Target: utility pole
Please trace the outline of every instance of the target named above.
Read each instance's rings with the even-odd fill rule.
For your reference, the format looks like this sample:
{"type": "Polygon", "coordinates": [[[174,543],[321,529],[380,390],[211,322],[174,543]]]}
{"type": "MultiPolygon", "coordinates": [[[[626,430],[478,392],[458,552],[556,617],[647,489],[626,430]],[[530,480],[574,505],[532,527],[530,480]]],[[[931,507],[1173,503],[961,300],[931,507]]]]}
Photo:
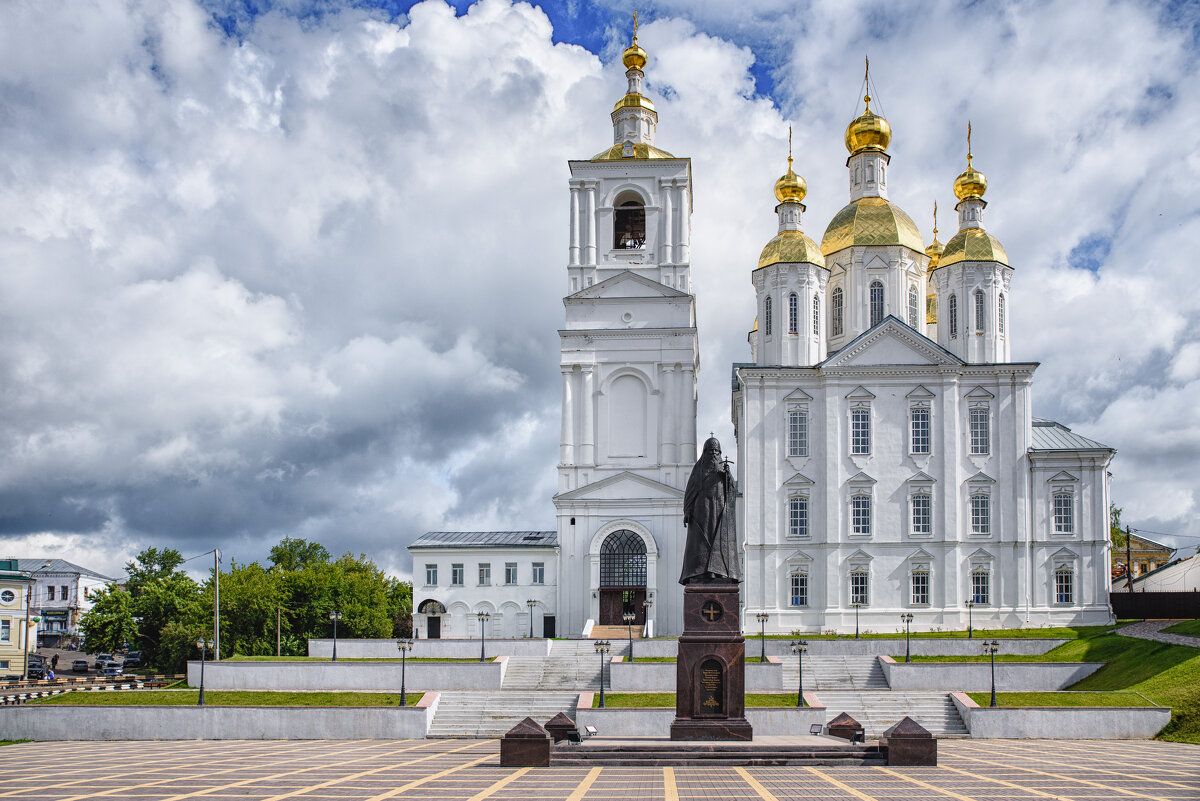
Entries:
{"type": "Polygon", "coordinates": [[[277,651],[276,656],[281,657],[281,607],[277,605],[277,651]]]}
{"type": "Polygon", "coordinates": [[[1127,559],[1126,566],[1127,591],[1132,593],[1132,579],[1133,577],[1131,555],[1131,530],[1129,524],[1126,527],[1126,555],[1127,559]]]}
{"type": "Polygon", "coordinates": [[[30,611],[32,600],[32,587],[26,587],[26,605],[25,622],[23,634],[24,640],[23,646],[24,650],[22,681],[27,681],[28,677],[29,647],[29,633],[30,611]]]}
{"type": "Polygon", "coordinates": [[[219,605],[219,549],[214,548],[214,634],[213,661],[219,661],[220,657],[220,628],[219,605]]]}

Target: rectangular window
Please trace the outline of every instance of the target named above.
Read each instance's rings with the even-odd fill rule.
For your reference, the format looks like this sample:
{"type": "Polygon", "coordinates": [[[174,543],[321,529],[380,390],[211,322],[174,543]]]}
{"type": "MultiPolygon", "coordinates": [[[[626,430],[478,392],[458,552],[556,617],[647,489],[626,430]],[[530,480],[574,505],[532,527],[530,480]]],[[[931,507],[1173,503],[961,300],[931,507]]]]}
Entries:
{"type": "Polygon", "coordinates": [[[454,586],[460,586],[464,585],[465,577],[464,565],[460,563],[451,565],[451,584],[454,586]]]}
{"type": "Polygon", "coordinates": [[[1073,571],[1069,568],[1064,567],[1055,570],[1055,592],[1056,602],[1060,604],[1069,604],[1074,603],[1073,598],[1073,571]]]}
{"type": "Polygon", "coordinates": [[[47,600],[51,601],[55,600],[55,586],[51,585],[47,587],[47,600]]]}
{"type": "Polygon", "coordinates": [[[809,536],[808,502],[807,497],[794,497],[789,499],[788,512],[788,536],[795,538],[805,538],[809,536]]]}
{"type": "Polygon", "coordinates": [[[437,575],[437,564],[425,564],[425,582],[426,586],[436,586],[438,578],[437,575]]]}
{"type": "Polygon", "coordinates": [[[911,514],[912,522],[911,533],[917,535],[927,535],[932,533],[931,526],[931,495],[924,493],[919,493],[911,496],[911,514]]]}
{"type": "Polygon", "coordinates": [[[505,584],[511,585],[518,583],[517,572],[517,563],[507,562],[505,565],[505,584]]]}
{"type": "Polygon", "coordinates": [[[790,605],[793,607],[803,607],[808,606],[808,577],[807,573],[799,572],[790,574],[790,605]]]}
{"type": "Polygon", "coordinates": [[[1074,505],[1072,493],[1056,493],[1054,497],[1054,532],[1061,534],[1072,534],[1074,529],[1073,518],[1074,505]]]}
{"type": "Polygon", "coordinates": [[[11,621],[6,619],[7,620],[0,620],[0,642],[9,642],[11,638],[11,621]]]}
{"type": "Polygon", "coordinates": [[[851,413],[851,453],[857,455],[870,454],[870,414],[868,409],[853,409],[851,413]]]}
{"type": "Polygon", "coordinates": [[[970,503],[971,509],[971,534],[976,535],[990,535],[990,496],[982,494],[971,495],[970,503]]]}
{"type": "Polygon", "coordinates": [[[540,585],[545,583],[545,565],[541,562],[534,562],[532,565],[532,583],[536,585],[540,585]]]}
{"type": "Polygon", "coordinates": [[[869,536],[871,532],[871,497],[866,495],[856,495],[851,498],[852,516],[852,535],[869,536]]]}
{"type": "Polygon", "coordinates": [[[491,568],[490,563],[478,563],[478,586],[487,586],[491,584],[491,568]]]}
{"type": "Polygon", "coordinates": [[[851,604],[869,605],[869,574],[864,570],[855,570],[850,574],[851,584],[851,593],[850,598],[851,604]]]}
{"type": "Polygon", "coordinates": [[[985,408],[972,408],[969,413],[970,429],[970,454],[975,455],[987,455],[990,451],[989,410],[985,408]]]}
{"type": "Polygon", "coordinates": [[[61,594],[60,596],[63,601],[69,600],[69,585],[62,585],[60,588],[61,594]]]}
{"type": "Polygon", "coordinates": [[[804,457],[808,455],[808,441],[807,412],[802,410],[790,410],[788,420],[788,455],[792,457],[804,457]]]}
{"type": "Polygon", "coordinates": [[[929,605],[929,572],[923,569],[914,571],[911,575],[911,605],[929,605]]]}
{"type": "Polygon", "coordinates": [[[10,670],[10,660],[0,660],[0,669],[6,670],[10,670]]]}
{"type": "Polygon", "coordinates": [[[974,570],[971,576],[972,584],[972,600],[975,605],[986,605],[990,604],[990,573],[982,569],[974,570]]]}
{"type": "Polygon", "coordinates": [[[929,454],[931,450],[931,418],[930,409],[922,407],[911,408],[910,414],[911,430],[911,448],[913,454],[929,454]]]}
{"type": "Polygon", "coordinates": [[[984,321],[985,307],[985,297],[982,291],[975,292],[975,311],[976,333],[983,333],[985,329],[984,321]]]}

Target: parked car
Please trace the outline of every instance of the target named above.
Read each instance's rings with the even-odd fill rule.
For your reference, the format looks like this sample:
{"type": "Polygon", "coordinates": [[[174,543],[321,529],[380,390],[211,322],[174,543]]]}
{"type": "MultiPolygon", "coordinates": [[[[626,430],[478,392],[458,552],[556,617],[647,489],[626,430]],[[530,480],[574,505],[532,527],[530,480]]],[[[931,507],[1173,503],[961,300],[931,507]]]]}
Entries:
{"type": "Polygon", "coordinates": [[[104,677],[114,677],[121,676],[123,672],[122,666],[114,662],[108,662],[100,671],[100,675],[104,677]]]}
{"type": "Polygon", "coordinates": [[[26,675],[29,680],[36,680],[45,679],[47,668],[44,662],[33,662],[31,661],[27,668],[26,675]]]}
{"type": "Polygon", "coordinates": [[[129,651],[126,655],[122,663],[124,668],[139,667],[141,666],[141,656],[140,651],[129,651]]]}
{"type": "Polygon", "coordinates": [[[73,672],[82,673],[87,673],[89,669],[88,661],[83,659],[73,660],[71,669],[73,672]]]}

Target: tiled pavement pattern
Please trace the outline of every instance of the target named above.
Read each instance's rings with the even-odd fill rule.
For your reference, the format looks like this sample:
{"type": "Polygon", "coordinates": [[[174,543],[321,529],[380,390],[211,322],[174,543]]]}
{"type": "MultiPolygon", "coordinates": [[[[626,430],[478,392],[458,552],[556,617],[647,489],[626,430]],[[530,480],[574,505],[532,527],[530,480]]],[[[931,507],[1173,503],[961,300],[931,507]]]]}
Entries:
{"type": "Polygon", "coordinates": [[[1171,620],[1164,620],[1160,621],[1143,621],[1118,628],[1117,633],[1126,636],[1174,644],[1200,648],[1200,637],[1196,637],[1167,632],[1161,630],[1181,621],[1171,620]]]}
{"type": "Polygon", "coordinates": [[[64,742],[16,744],[0,748],[0,799],[136,799],[140,801],[330,799],[344,800],[427,799],[442,801],[530,801],[534,799],[556,801],[743,799],[750,801],[789,801],[793,799],[847,799],[851,801],[1012,801],[1118,799],[1149,801],[1192,801],[1200,798],[1200,746],[1146,741],[941,741],[938,768],[827,767],[592,768],[499,768],[497,741],[280,741],[64,742]]]}

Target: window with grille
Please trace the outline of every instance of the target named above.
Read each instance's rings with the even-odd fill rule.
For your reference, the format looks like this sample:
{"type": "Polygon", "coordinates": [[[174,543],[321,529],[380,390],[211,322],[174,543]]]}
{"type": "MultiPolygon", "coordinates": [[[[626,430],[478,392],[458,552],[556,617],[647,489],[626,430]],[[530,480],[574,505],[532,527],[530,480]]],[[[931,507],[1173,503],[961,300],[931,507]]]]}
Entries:
{"type": "Polygon", "coordinates": [[[1005,297],[1002,293],[998,298],[998,331],[1001,336],[1003,336],[1005,332],[1005,297]]]}
{"type": "Polygon", "coordinates": [[[478,563],[478,584],[481,586],[487,586],[491,584],[491,568],[490,563],[478,563]]]}
{"type": "Polygon", "coordinates": [[[437,564],[426,564],[425,567],[426,578],[425,582],[427,586],[437,586],[437,564]]]}
{"type": "Polygon", "coordinates": [[[986,408],[972,408],[969,412],[970,446],[970,454],[975,455],[986,455],[990,453],[989,410],[986,408]]]}
{"type": "Polygon", "coordinates": [[[1063,604],[1069,604],[1074,603],[1073,583],[1074,571],[1069,567],[1060,567],[1055,570],[1055,595],[1056,603],[1063,604]]]}
{"type": "Polygon", "coordinates": [[[911,577],[911,605],[929,605],[929,572],[925,569],[919,569],[912,572],[911,577]]]}
{"type": "Polygon", "coordinates": [[[918,493],[911,496],[911,506],[912,534],[927,535],[931,533],[931,496],[926,493],[918,493]]]}
{"type": "Polygon", "coordinates": [[[1069,493],[1056,493],[1053,498],[1054,506],[1054,532],[1061,534],[1071,534],[1074,530],[1074,510],[1073,495],[1069,493]]]}
{"type": "Polygon", "coordinates": [[[973,571],[971,575],[972,589],[972,600],[975,605],[986,605],[990,604],[990,573],[985,569],[980,568],[973,571]]]}
{"type": "Polygon", "coordinates": [[[464,565],[460,563],[451,565],[451,584],[455,586],[462,586],[464,583],[464,565]]]}
{"type": "Polygon", "coordinates": [[[957,337],[958,327],[957,302],[956,295],[952,294],[949,298],[948,303],[947,313],[949,324],[949,335],[952,339],[957,337]]]}
{"type": "Polygon", "coordinates": [[[869,294],[870,318],[870,325],[874,326],[881,322],[884,314],[884,287],[882,282],[877,280],[870,283],[869,294]]]}
{"type": "Polygon", "coordinates": [[[857,455],[869,454],[871,445],[870,438],[870,414],[868,409],[853,409],[851,413],[851,453],[857,455]]]}
{"type": "Polygon", "coordinates": [[[990,535],[990,495],[978,493],[971,496],[970,500],[971,516],[971,532],[975,535],[990,535]]]}
{"type": "Polygon", "coordinates": [[[645,208],[639,199],[627,199],[620,201],[614,211],[614,249],[638,249],[645,246],[646,238],[646,221],[645,208]]]}
{"type": "Polygon", "coordinates": [[[767,336],[773,335],[773,305],[771,296],[767,296],[764,301],[764,329],[767,336]]]}
{"type": "Polygon", "coordinates": [[[512,585],[518,583],[518,572],[517,563],[509,562],[505,564],[505,584],[512,585]]]}
{"type": "Polygon", "coordinates": [[[869,495],[854,495],[851,500],[851,510],[852,534],[866,536],[871,534],[871,499],[869,495]]]}
{"type": "Polygon", "coordinates": [[[814,337],[819,336],[820,303],[818,297],[814,295],[812,302],[812,332],[814,337]]]}
{"type": "Polygon", "coordinates": [[[915,329],[918,325],[919,307],[919,297],[917,288],[911,285],[908,294],[908,324],[915,329]]]}
{"type": "Polygon", "coordinates": [[[790,605],[793,607],[801,607],[808,606],[808,577],[807,573],[801,572],[795,572],[790,575],[790,605]]]}
{"type": "Polygon", "coordinates": [[[913,454],[929,454],[931,450],[931,413],[929,408],[921,407],[915,407],[910,410],[911,436],[911,446],[913,454]]]}
{"type": "Polygon", "coordinates": [[[799,322],[799,302],[797,293],[790,293],[789,297],[788,320],[788,334],[798,334],[799,322]]]}
{"type": "Polygon", "coordinates": [[[850,575],[851,582],[850,585],[850,604],[869,605],[869,575],[866,570],[856,569],[850,575]]]}
{"type": "Polygon", "coordinates": [[[833,290],[831,302],[832,310],[832,336],[841,336],[843,333],[843,314],[844,308],[843,295],[843,291],[839,286],[833,290]]]}
{"type": "Polygon", "coordinates": [[[791,538],[804,538],[809,536],[808,502],[807,497],[791,497],[788,502],[788,533],[791,538]]]}
{"type": "Polygon", "coordinates": [[[645,542],[635,533],[628,530],[620,530],[609,535],[602,544],[600,558],[600,586],[608,588],[639,588],[645,586],[647,573],[647,559],[645,542]]]}
{"type": "Polygon", "coordinates": [[[985,329],[985,298],[984,294],[981,290],[977,290],[974,295],[975,305],[975,329],[977,333],[983,333],[985,329]]]}
{"type": "Polygon", "coordinates": [[[542,562],[534,562],[532,565],[532,584],[540,585],[545,583],[545,564],[542,562]]]}
{"type": "Polygon", "coordinates": [[[807,412],[803,410],[790,410],[788,420],[788,455],[794,457],[803,457],[808,455],[808,445],[807,412]]]}

